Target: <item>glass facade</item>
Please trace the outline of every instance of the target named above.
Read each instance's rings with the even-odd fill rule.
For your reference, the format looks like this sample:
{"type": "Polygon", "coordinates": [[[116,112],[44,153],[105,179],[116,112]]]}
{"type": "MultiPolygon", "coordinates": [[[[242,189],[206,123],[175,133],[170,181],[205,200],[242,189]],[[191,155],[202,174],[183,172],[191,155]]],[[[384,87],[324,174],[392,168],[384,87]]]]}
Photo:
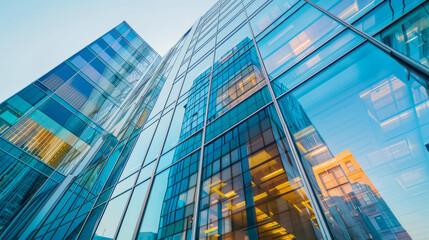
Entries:
{"type": "MultiPolygon", "coordinates": [[[[161,58],[145,41],[141,39],[127,23],[123,22],[119,25],[4,102],[0,106],[0,149],[1,153],[0,194],[0,233],[3,234],[2,239],[11,239],[24,230],[43,205],[68,176],[76,175],[81,167],[88,164],[88,158],[99,156],[94,155],[95,149],[108,151],[126,132],[140,100],[135,94],[145,87],[147,88],[152,84],[149,77],[160,62],[161,58]]],[[[82,191],[82,185],[79,185],[78,191],[82,191]]],[[[94,176],[86,175],[85,180],[94,176]]]]}
{"type": "Polygon", "coordinates": [[[124,22],[28,87],[0,105],[0,150],[4,150],[4,164],[7,181],[0,181],[5,190],[0,204],[22,206],[14,212],[2,210],[3,239],[134,239],[145,240],[168,239],[426,239],[429,234],[429,126],[428,3],[420,0],[399,1],[251,0],[220,0],[190,28],[162,59],[124,22]],[[33,218],[29,211],[34,207],[47,209],[33,218]],[[14,198],[21,193],[27,194],[18,203],[14,198]]]}

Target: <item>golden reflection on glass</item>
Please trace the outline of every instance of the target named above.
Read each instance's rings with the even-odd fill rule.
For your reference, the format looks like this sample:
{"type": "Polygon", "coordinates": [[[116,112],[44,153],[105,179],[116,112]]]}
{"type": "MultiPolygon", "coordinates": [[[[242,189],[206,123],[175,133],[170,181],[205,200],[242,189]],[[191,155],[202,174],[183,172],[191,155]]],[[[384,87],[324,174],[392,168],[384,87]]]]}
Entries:
{"type": "Polygon", "coordinates": [[[227,66],[221,72],[214,77],[213,83],[213,87],[216,91],[215,104],[215,109],[218,113],[220,115],[232,108],[251,95],[260,89],[265,85],[264,79],[256,51],[253,47],[240,56],[242,49],[240,50],[241,46],[245,44],[249,44],[250,39],[246,38],[231,50],[217,63],[215,65],[219,64],[220,68],[227,66]],[[232,65],[230,61],[234,61],[232,65]]]}
{"type": "MultiPolygon", "coordinates": [[[[309,111],[310,119],[299,101],[292,95],[288,95],[280,101],[283,108],[288,109],[285,115],[289,122],[294,142],[302,158],[307,171],[311,170],[313,183],[318,186],[317,191],[326,215],[331,223],[331,230],[336,237],[347,235],[352,239],[412,239],[410,235],[416,236],[416,231],[410,224],[410,216],[417,214],[403,209],[413,208],[403,201],[407,200],[424,205],[420,199],[424,194],[417,187],[428,182],[425,159],[421,146],[415,146],[429,135],[417,129],[429,122],[428,99],[428,92],[424,81],[411,73],[407,76],[408,81],[401,75],[386,72],[385,76],[371,84],[362,84],[363,88],[350,90],[354,94],[350,94],[346,84],[332,90],[333,99],[324,98],[321,102],[316,98],[316,107],[305,102],[306,106],[312,106],[309,111]],[[349,108],[355,111],[362,111],[361,125],[346,116],[349,108]],[[354,128],[362,127],[363,134],[358,134],[354,128]],[[375,146],[368,147],[368,141],[375,146]],[[339,99],[342,108],[338,109],[339,99]],[[371,139],[376,136],[381,139],[371,139]],[[335,115],[332,109],[336,109],[335,115]]],[[[314,97],[319,92],[312,92],[314,97]]],[[[345,83],[349,80],[340,79],[345,83]]]]}
{"type": "MultiPolygon", "coordinates": [[[[25,117],[21,122],[15,125],[6,132],[3,137],[11,142],[37,157],[52,167],[56,168],[71,150],[75,150],[70,153],[74,156],[79,154],[81,152],[71,147],[77,142],[78,138],[69,132],[67,134],[59,133],[59,134],[64,136],[61,138],[36,122],[28,117],[25,117]]],[[[86,148],[88,145],[80,140],[80,149],[86,148]]]]}
{"type": "MultiPolygon", "coordinates": [[[[203,181],[201,205],[204,210],[200,210],[199,239],[246,239],[251,235],[257,235],[259,239],[317,239],[318,225],[314,212],[303,188],[301,179],[292,165],[284,166],[284,161],[290,164],[289,160],[284,151],[283,141],[276,142],[274,138],[277,133],[273,129],[268,119],[261,119],[254,127],[250,126],[247,132],[238,133],[240,135],[255,134],[241,148],[250,154],[245,158],[234,162],[233,157],[221,157],[220,162],[233,162],[231,166],[224,168],[207,179],[203,181]],[[259,123],[267,128],[262,134],[256,134],[259,123]]],[[[219,161],[214,161],[213,167],[219,161]]],[[[235,155],[233,149],[231,156],[235,155]]]]}

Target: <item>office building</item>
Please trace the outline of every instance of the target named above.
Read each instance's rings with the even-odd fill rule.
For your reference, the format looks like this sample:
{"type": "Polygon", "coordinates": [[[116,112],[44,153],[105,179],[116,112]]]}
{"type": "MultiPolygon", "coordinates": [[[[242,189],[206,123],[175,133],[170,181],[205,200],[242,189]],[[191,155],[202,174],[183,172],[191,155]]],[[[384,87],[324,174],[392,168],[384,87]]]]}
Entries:
{"type": "MultiPolygon", "coordinates": [[[[426,239],[429,234],[429,105],[429,3],[419,0],[395,1],[261,0],[220,0],[192,26],[162,59],[124,22],[113,30],[129,48],[126,52],[145,59],[126,60],[138,70],[127,83],[135,87],[109,87],[85,70],[86,54],[82,52],[64,62],[84,80],[104,93],[94,98],[96,110],[86,105],[84,94],[72,91],[75,77],[62,78],[64,70],[54,77],[45,76],[32,84],[39,92],[26,88],[10,99],[21,97],[33,110],[21,110],[9,100],[2,104],[2,141],[11,163],[8,172],[19,175],[13,162],[50,172],[44,181],[28,173],[1,183],[7,189],[24,181],[28,182],[2,196],[1,204],[8,205],[11,210],[1,210],[10,219],[3,222],[1,237],[5,239],[190,239],[426,239]],[[69,115],[61,114],[59,108],[37,99],[49,99],[69,110],[69,115]],[[139,44],[127,38],[128,29],[139,44]],[[27,198],[18,205],[12,198],[27,198]],[[45,124],[64,126],[59,130],[45,124]],[[29,189],[41,189],[29,195],[29,189]]],[[[122,75],[121,69],[109,65],[113,58],[102,58],[109,52],[101,50],[112,45],[115,38],[103,38],[106,47],[89,45],[86,49],[116,75],[122,75]]]]}

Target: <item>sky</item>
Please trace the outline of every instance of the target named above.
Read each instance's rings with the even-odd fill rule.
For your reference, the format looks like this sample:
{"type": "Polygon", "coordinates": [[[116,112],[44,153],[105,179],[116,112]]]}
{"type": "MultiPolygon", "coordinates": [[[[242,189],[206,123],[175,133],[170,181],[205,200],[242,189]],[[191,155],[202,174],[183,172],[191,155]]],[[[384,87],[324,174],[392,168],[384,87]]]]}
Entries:
{"type": "Polygon", "coordinates": [[[127,21],[145,41],[147,41],[162,57],[169,50],[192,25],[200,17],[217,1],[213,0],[85,0],[70,0],[66,1],[50,0],[0,0],[0,70],[1,74],[0,81],[0,102],[2,102],[26,86],[40,77],[123,21],[127,21]]]}

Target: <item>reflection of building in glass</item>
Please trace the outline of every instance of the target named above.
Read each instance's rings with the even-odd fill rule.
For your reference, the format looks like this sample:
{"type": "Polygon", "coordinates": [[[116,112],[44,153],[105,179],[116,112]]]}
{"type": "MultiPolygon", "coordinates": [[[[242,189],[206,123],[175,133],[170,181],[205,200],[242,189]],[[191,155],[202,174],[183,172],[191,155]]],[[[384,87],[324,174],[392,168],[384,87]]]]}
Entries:
{"type": "Polygon", "coordinates": [[[205,239],[291,239],[426,239],[429,234],[427,223],[429,212],[429,117],[427,54],[427,3],[422,0],[396,1],[375,1],[221,0],[198,20],[162,59],[124,22],[0,105],[0,239],[70,239],[74,240],[99,239],[182,240],[205,239]],[[368,35],[382,41],[376,45],[368,35]],[[405,55],[390,50],[391,46],[405,55]]]}
{"type": "MultiPolygon", "coordinates": [[[[197,168],[199,151],[182,160],[171,168],[170,172],[167,189],[163,204],[160,222],[158,239],[181,233],[181,237],[189,236],[193,219],[194,201],[197,176],[197,168]],[[177,206],[178,210],[172,212],[170,209],[172,205],[177,206]]],[[[211,108],[222,109],[218,114],[222,116],[222,112],[234,107],[239,102],[237,98],[243,99],[261,88],[255,85],[261,85],[263,79],[259,62],[254,48],[248,49],[238,60],[234,59],[236,53],[244,50],[251,41],[247,38],[238,44],[222,57],[219,61],[214,64],[218,73],[213,79],[222,86],[216,91],[211,92],[217,95],[216,102],[216,107],[210,106],[211,108]],[[249,58],[252,61],[242,61],[249,58]]],[[[181,128],[181,140],[194,133],[194,129],[199,129],[203,123],[204,119],[204,111],[207,98],[201,96],[201,92],[207,95],[208,83],[211,68],[206,70],[194,80],[186,104],[184,105],[185,111],[183,121],[181,128]]],[[[224,205],[231,211],[236,211],[243,208],[246,202],[243,202],[233,205],[231,199],[241,199],[233,190],[225,194],[222,193],[227,184],[219,180],[205,191],[218,194],[218,198],[229,199],[230,201],[224,205]]],[[[213,232],[227,232],[232,231],[231,226],[226,226],[222,229],[214,228],[206,230],[206,234],[211,236],[213,232]]],[[[174,153],[171,162],[174,162],[183,156],[184,148],[178,147],[173,151],[174,153]]],[[[280,164],[274,174],[265,176],[264,181],[277,176],[285,172],[281,168],[281,163],[276,164],[280,164]]],[[[256,209],[257,219],[264,220],[271,218],[263,211],[257,208],[256,209]]],[[[274,221],[265,226],[264,232],[273,229],[278,223],[274,221]]],[[[281,232],[285,235],[293,236],[286,232],[285,228],[279,227],[276,231],[281,232]]],[[[253,199],[257,200],[268,197],[267,193],[263,193],[253,199]]],[[[139,239],[145,239],[145,233],[141,233],[139,239]]],[[[254,157],[255,161],[259,161],[258,157],[254,157]]],[[[182,143],[181,145],[185,145],[189,140],[182,143]]]]}
{"type": "Polygon", "coordinates": [[[349,150],[346,150],[334,157],[326,144],[320,135],[313,126],[299,103],[293,96],[288,96],[288,104],[283,106],[289,109],[293,116],[289,115],[291,122],[296,125],[290,127],[294,133],[293,137],[299,152],[313,171],[315,181],[319,187],[320,197],[333,222],[339,225],[337,236],[342,236],[345,228],[352,239],[370,238],[379,239],[411,239],[388,206],[349,150]]]}
{"type": "Polygon", "coordinates": [[[264,78],[261,71],[261,67],[257,56],[256,49],[252,47],[253,43],[249,38],[246,38],[225,54],[219,61],[214,63],[214,68],[212,80],[212,85],[210,94],[211,98],[209,106],[209,113],[208,122],[235,106],[244,99],[258,90],[264,85],[264,78]]]}
{"type": "Polygon", "coordinates": [[[363,232],[367,232],[368,236],[377,239],[411,239],[408,234],[403,228],[368,177],[348,149],[327,161],[314,166],[313,171],[319,187],[322,192],[322,196],[331,214],[340,218],[346,227],[358,238],[363,232]],[[335,200],[341,198],[341,201],[335,200]],[[360,226],[355,223],[360,223],[360,226]]]}
{"type": "Polygon", "coordinates": [[[317,229],[318,225],[312,208],[302,188],[300,178],[290,162],[289,156],[284,152],[286,148],[283,141],[284,136],[279,132],[281,128],[272,113],[272,109],[268,109],[244,122],[228,133],[231,137],[221,138],[210,144],[205,154],[203,190],[201,197],[202,207],[199,225],[199,239],[210,239],[214,237],[241,239],[257,235],[261,239],[293,239],[297,238],[312,239],[316,237],[314,231],[306,231],[306,229],[317,229]],[[232,150],[221,157],[218,151],[218,147],[231,145],[232,150]]]}

